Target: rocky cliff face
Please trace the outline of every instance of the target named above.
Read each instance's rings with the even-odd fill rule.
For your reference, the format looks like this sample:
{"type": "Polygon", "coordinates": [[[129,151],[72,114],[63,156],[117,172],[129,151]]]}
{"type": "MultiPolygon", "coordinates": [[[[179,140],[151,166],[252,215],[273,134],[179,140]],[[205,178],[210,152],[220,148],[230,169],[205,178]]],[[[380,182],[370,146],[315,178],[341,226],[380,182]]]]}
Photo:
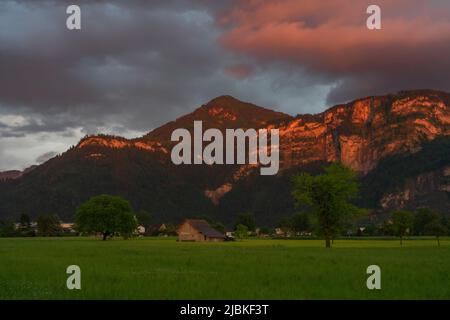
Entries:
{"type": "Polygon", "coordinates": [[[321,114],[310,116],[297,116],[295,120],[290,121],[280,126],[281,136],[281,148],[285,168],[319,160],[329,162],[340,161],[361,173],[365,174],[375,167],[381,158],[399,152],[414,152],[418,150],[423,142],[432,140],[438,136],[450,134],[450,117],[449,96],[440,92],[426,91],[418,91],[380,97],[371,97],[355,101],[345,105],[338,105],[321,114]]]}
{"type": "MultiPolygon", "coordinates": [[[[278,128],[280,132],[280,153],[282,168],[285,169],[317,161],[331,162],[340,161],[364,175],[376,166],[381,158],[399,152],[414,152],[420,149],[422,143],[443,135],[450,135],[450,118],[449,95],[442,92],[425,90],[404,92],[394,95],[364,98],[345,104],[335,106],[320,114],[291,116],[242,102],[229,96],[216,98],[192,113],[167,124],[138,139],[128,140],[118,137],[99,136],[87,137],[77,146],[100,145],[112,148],[134,147],[144,149],[151,152],[160,152],[170,156],[170,136],[172,131],[178,128],[185,128],[192,131],[194,120],[202,120],[206,128],[218,128],[222,130],[229,128],[278,128]]],[[[252,166],[245,169],[254,169],[252,166]]]]}
{"type": "Polygon", "coordinates": [[[418,206],[435,201],[445,204],[441,208],[450,208],[448,175],[449,171],[448,144],[443,143],[423,154],[423,145],[450,135],[450,95],[442,92],[422,90],[361,99],[333,107],[320,114],[291,116],[237,100],[229,96],[218,97],[189,114],[152,131],[141,138],[133,139],[102,135],[85,137],[76,146],[25,174],[20,174],[16,179],[0,182],[0,215],[27,213],[37,215],[36,208],[42,211],[57,212],[62,216],[72,216],[77,205],[89,197],[101,193],[119,194],[131,200],[136,209],[145,209],[158,215],[173,220],[195,212],[217,214],[234,214],[246,210],[269,215],[275,210],[282,212],[293,209],[289,186],[289,175],[315,165],[321,166],[326,163],[340,161],[356,170],[364,183],[363,198],[373,198],[368,206],[386,210],[399,207],[418,206]],[[204,129],[275,128],[280,129],[280,171],[276,177],[258,178],[259,167],[253,165],[198,165],[174,166],[169,158],[173,144],[170,140],[171,132],[178,128],[185,128],[192,131],[194,119],[203,121],[204,129]],[[402,159],[383,167],[384,160],[397,155],[412,155],[407,160],[416,170],[403,175],[401,184],[392,183],[396,172],[401,171],[402,159]],[[395,172],[383,177],[383,170],[396,167],[395,172]],[[263,205],[255,207],[255,201],[266,200],[263,205]],[[433,158],[433,166],[428,166],[427,156],[433,158]],[[271,193],[279,196],[271,199],[271,193]]]}
{"type": "Polygon", "coordinates": [[[448,194],[450,194],[450,166],[445,166],[434,171],[424,173],[408,179],[395,191],[386,193],[381,199],[380,202],[381,208],[385,210],[404,209],[425,206],[433,206],[432,201],[437,205],[442,206],[446,211],[450,210],[450,207],[448,203],[448,194]]]}
{"type": "MultiPolygon", "coordinates": [[[[397,94],[359,99],[349,103],[335,106],[322,113],[314,115],[299,115],[294,117],[240,101],[229,96],[218,97],[189,114],[158,128],[141,138],[130,140],[119,137],[97,136],[88,137],[79,142],[78,148],[95,145],[110,148],[136,148],[158,154],[165,163],[170,162],[170,150],[173,144],[170,140],[171,132],[178,128],[185,128],[191,131],[194,120],[202,120],[206,128],[218,128],[223,131],[227,128],[278,128],[280,132],[280,153],[281,171],[315,162],[334,162],[339,161],[363,175],[375,168],[380,160],[389,155],[400,153],[413,153],[419,151],[423,142],[432,140],[439,136],[450,136],[450,119],[449,94],[437,91],[423,90],[417,91],[401,92],[397,94]]],[[[222,197],[231,190],[236,182],[256,170],[257,166],[246,165],[236,167],[225,176],[223,182],[212,189],[206,187],[203,194],[217,205],[222,197]]],[[[391,208],[391,200],[383,199],[383,208],[391,208]]],[[[90,155],[96,159],[103,155],[99,153],[90,155]]],[[[394,202],[394,206],[401,206],[401,201],[394,202]]],[[[390,195],[395,198],[403,197],[399,195],[390,195]]]]}

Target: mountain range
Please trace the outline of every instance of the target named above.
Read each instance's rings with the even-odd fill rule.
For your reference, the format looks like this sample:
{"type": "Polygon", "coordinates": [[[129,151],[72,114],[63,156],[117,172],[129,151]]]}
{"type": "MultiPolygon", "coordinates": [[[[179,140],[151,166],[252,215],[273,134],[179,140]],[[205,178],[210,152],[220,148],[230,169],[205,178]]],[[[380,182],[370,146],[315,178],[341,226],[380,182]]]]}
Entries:
{"type": "Polygon", "coordinates": [[[151,213],[155,221],[177,222],[186,217],[210,217],[230,224],[238,213],[252,212],[260,225],[274,225],[297,210],[291,195],[291,176],[302,171],[321,173],[325,164],[338,161],[354,169],[361,183],[361,192],[356,204],[370,209],[377,214],[400,208],[411,209],[426,206],[450,214],[450,93],[430,90],[415,90],[380,96],[367,97],[333,107],[319,114],[308,114],[293,116],[240,101],[230,96],[217,97],[193,112],[153,130],[144,136],[134,139],[105,135],[87,135],[75,146],[40,165],[32,167],[25,172],[15,171],[0,173],[0,217],[18,217],[22,212],[34,217],[44,213],[55,213],[67,221],[72,221],[77,206],[92,196],[105,193],[120,195],[128,199],[136,210],[145,210],[151,213]],[[170,140],[172,131],[178,128],[193,130],[194,120],[202,120],[204,128],[232,129],[243,128],[278,128],[280,135],[280,170],[276,176],[261,176],[256,165],[174,165],[169,155],[175,143],[170,140]]]}

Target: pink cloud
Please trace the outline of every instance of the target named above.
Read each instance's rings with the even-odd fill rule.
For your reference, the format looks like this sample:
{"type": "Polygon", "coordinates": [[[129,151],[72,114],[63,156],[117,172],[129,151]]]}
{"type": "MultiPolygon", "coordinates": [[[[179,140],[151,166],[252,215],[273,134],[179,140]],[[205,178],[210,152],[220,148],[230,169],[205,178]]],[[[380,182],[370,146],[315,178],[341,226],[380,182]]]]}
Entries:
{"type": "MultiPolygon", "coordinates": [[[[252,57],[261,63],[282,61],[302,66],[310,71],[334,76],[336,79],[361,77],[361,80],[377,78],[377,85],[381,85],[383,76],[391,78],[392,74],[405,73],[409,74],[412,68],[417,70],[417,76],[426,77],[435,73],[450,72],[450,2],[418,0],[384,0],[380,1],[338,0],[319,1],[315,0],[284,0],[276,1],[249,0],[235,2],[231,8],[217,16],[217,23],[226,29],[220,40],[222,45],[236,52],[252,57]],[[382,30],[367,30],[366,25],[366,7],[376,2],[381,8],[382,16],[382,30]]],[[[430,85],[434,85],[436,79],[430,79],[430,85]]],[[[363,87],[370,88],[366,83],[363,87]]],[[[422,85],[427,86],[425,80],[422,85]]]]}

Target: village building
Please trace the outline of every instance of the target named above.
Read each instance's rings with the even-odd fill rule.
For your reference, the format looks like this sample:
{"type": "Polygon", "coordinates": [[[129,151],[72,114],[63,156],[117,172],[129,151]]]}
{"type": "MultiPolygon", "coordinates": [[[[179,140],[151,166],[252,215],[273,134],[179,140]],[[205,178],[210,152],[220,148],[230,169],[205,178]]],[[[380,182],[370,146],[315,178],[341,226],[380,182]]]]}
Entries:
{"type": "Polygon", "coordinates": [[[136,229],[136,233],[139,235],[144,235],[146,231],[146,228],[142,225],[138,225],[136,229]]]}
{"type": "Polygon", "coordinates": [[[204,220],[192,219],[185,219],[180,225],[178,229],[178,241],[211,241],[215,242],[224,241],[225,235],[214,229],[210,226],[208,222],[204,220]]]}
{"type": "Polygon", "coordinates": [[[226,237],[233,238],[234,236],[234,231],[226,231],[225,233],[226,237]]]}
{"type": "Polygon", "coordinates": [[[62,232],[65,233],[75,233],[76,231],[74,229],[74,223],[60,223],[60,227],[62,232]]]}

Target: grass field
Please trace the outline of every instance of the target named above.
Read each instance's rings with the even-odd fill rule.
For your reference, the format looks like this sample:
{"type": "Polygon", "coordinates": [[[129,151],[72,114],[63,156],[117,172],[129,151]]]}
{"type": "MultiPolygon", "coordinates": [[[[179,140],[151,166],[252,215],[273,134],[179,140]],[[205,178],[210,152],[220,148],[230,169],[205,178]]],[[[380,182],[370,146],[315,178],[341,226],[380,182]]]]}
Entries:
{"type": "Polygon", "coordinates": [[[323,248],[323,241],[309,240],[246,240],[239,242],[213,243],[178,243],[173,239],[147,238],[143,239],[102,241],[90,238],[0,238],[0,299],[351,299],[450,299],[450,239],[441,240],[440,249],[434,240],[407,240],[401,248],[398,241],[388,240],[337,240],[331,250],[323,248]],[[82,290],[67,290],[66,285],[66,267],[73,264],[80,265],[82,290]],[[366,267],[373,264],[380,265],[382,290],[368,290],[366,286],[366,267]]]}

